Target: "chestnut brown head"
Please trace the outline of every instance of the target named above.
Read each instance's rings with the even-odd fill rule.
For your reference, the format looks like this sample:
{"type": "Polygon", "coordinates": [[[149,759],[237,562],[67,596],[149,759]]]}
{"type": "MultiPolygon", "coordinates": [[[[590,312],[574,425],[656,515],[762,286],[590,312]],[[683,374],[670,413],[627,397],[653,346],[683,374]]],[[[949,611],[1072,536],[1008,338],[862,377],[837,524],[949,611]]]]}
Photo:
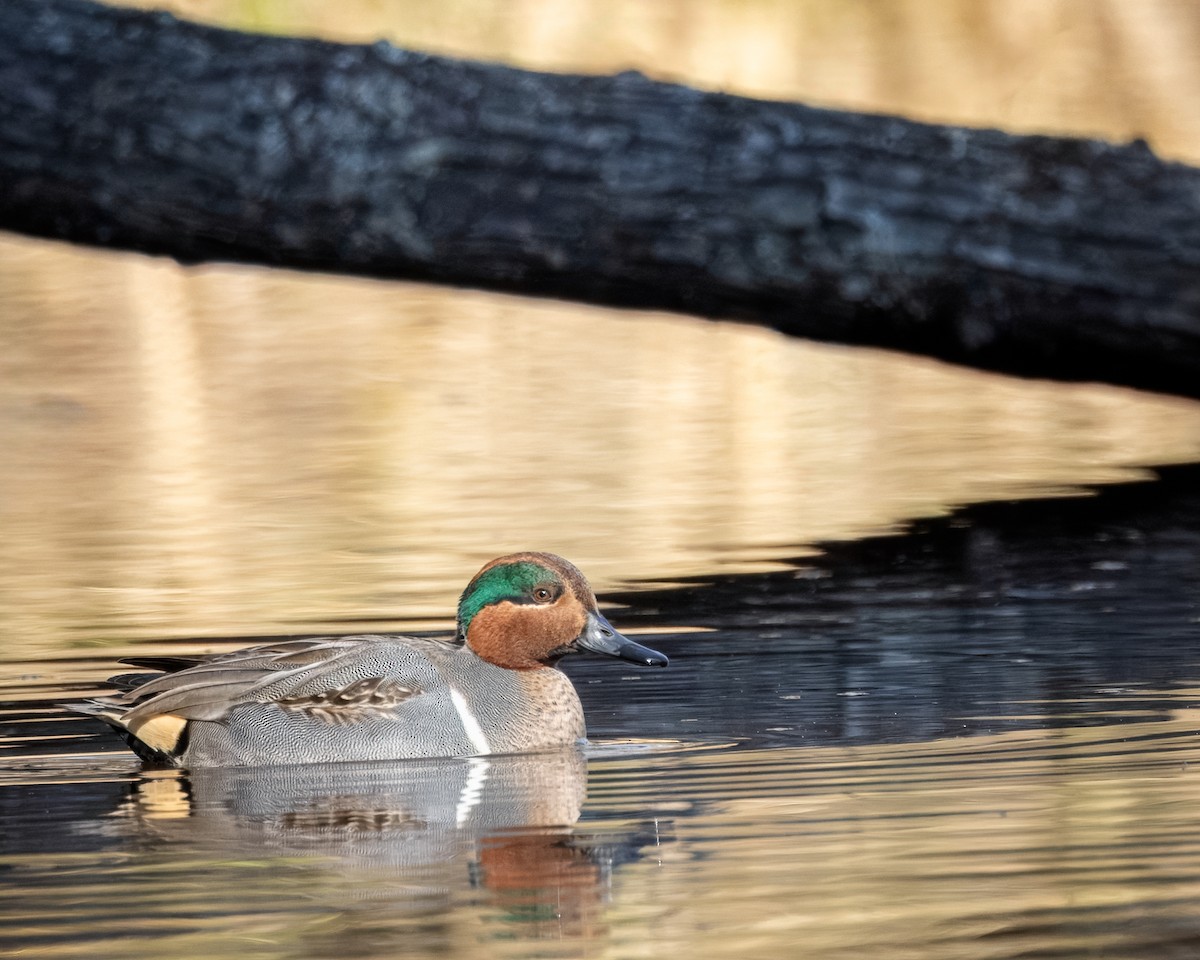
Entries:
{"type": "Polygon", "coordinates": [[[664,666],[669,662],[664,655],[638,644],[617,632],[598,610],[592,590],[579,570],[565,559],[551,553],[529,552],[505,556],[492,561],[479,571],[464,590],[458,606],[458,635],[474,653],[495,665],[510,669],[535,669],[553,666],[562,656],[583,648],[645,665],[664,666]]]}

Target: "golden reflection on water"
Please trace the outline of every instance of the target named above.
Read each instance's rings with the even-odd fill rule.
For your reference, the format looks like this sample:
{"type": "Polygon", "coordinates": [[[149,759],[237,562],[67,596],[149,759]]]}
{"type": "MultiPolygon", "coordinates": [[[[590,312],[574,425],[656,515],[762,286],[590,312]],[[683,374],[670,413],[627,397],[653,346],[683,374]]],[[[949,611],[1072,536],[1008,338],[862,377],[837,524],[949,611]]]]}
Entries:
{"type": "MultiPolygon", "coordinates": [[[[673,774],[687,777],[689,803],[700,815],[674,821],[675,843],[661,848],[662,869],[631,869],[623,879],[623,897],[610,917],[617,938],[611,956],[624,956],[638,945],[618,936],[654,929],[654,956],[708,957],[753,956],[859,957],[882,951],[889,957],[957,960],[1003,956],[1190,956],[1192,951],[1162,952],[1172,944],[1195,946],[1200,918],[1191,908],[1200,896],[1200,834],[1190,813],[1200,799],[1196,709],[1184,706],[1170,721],[1036,731],[903,745],[729,753],[654,775],[668,797],[673,774]]],[[[634,781],[592,776],[592,807],[629,805],[634,781]]],[[[1180,691],[1180,703],[1194,702],[1196,691],[1180,691]]]]}
{"type": "Polygon", "coordinates": [[[1140,475],[1129,466],[1200,458],[1200,405],[1106,388],[1012,381],[877,352],[813,345],[750,328],[415,286],[224,267],[188,270],[168,262],[7,240],[0,245],[0,301],[4,301],[0,492],[2,622],[10,658],[77,640],[269,633],[360,626],[363,620],[446,616],[462,583],[488,557],[527,546],[555,550],[578,561],[601,589],[620,581],[750,569],[800,553],[814,541],[862,536],[969,501],[1033,495],[1069,485],[1110,482],[1140,475]]]}

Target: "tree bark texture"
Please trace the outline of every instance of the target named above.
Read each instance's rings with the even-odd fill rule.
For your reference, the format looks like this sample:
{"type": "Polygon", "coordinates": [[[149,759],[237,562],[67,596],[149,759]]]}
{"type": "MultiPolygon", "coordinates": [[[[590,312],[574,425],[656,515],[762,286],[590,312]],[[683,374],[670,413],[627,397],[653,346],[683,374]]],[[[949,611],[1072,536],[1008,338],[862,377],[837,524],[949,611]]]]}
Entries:
{"type": "Polygon", "coordinates": [[[228,260],[455,284],[759,323],[798,336],[905,350],[1019,375],[1098,380],[1200,397],[1200,171],[1158,160],[1145,145],[1002,134],[748,99],[650,81],[635,72],[606,77],[543,74],[410,52],[382,43],[366,46],[243,34],[77,0],[5,0],[0,5],[0,229],[170,256],[185,262],[228,260]]]}

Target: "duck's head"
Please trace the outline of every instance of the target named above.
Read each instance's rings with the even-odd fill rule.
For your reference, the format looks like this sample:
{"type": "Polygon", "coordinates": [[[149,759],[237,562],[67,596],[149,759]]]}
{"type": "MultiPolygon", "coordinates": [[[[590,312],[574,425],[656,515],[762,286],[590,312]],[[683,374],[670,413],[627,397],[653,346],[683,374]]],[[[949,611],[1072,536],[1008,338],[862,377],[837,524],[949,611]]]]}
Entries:
{"type": "Polygon", "coordinates": [[[480,657],[502,668],[525,670],[553,666],[563,655],[579,650],[590,650],[644,665],[667,666],[668,658],[619,634],[598,610],[594,594],[580,571],[565,559],[550,553],[529,552],[503,556],[485,565],[468,584],[461,597],[457,612],[458,636],[480,657]]]}

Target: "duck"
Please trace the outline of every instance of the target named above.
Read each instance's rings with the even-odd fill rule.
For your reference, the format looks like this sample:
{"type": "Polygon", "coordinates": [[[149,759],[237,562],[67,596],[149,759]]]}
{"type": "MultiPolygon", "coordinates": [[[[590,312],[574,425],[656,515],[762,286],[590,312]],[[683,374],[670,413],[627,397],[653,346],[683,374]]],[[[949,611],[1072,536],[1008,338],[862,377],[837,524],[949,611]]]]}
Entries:
{"type": "Polygon", "coordinates": [[[108,681],[120,692],[68,706],[113,727],[146,764],[187,769],[447,757],[471,757],[550,750],[586,741],[583,709],[575,687],[557,665],[566,655],[585,650],[645,666],[666,667],[669,658],[620,634],[598,609],[595,595],[582,573],[568,561],[552,553],[530,551],[501,556],[484,565],[463,590],[457,608],[455,636],[445,638],[392,635],[328,636],[280,640],[221,654],[131,657],[120,662],[157,672],[117,675],[108,681]]]}

